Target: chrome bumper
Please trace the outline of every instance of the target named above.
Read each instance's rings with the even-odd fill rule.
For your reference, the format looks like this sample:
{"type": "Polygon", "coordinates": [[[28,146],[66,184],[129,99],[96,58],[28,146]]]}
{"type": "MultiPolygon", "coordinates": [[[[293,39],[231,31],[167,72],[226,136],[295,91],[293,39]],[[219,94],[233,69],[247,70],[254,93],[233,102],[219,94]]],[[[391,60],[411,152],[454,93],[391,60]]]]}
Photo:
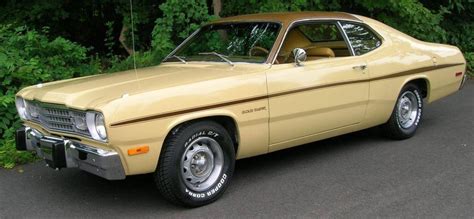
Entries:
{"type": "Polygon", "coordinates": [[[125,179],[125,173],[118,153],[112,150],[104,150],[89,146],[76,141],[48,136],[45,136],[38,131],[30,127],[22,127],[16,131],[16,144],[17,150],[22,150],[35,151],[40,158],[44,159],[49,167],[58,170],[62,168],[78,168],[109,180],[116,180],[125,179]]]}

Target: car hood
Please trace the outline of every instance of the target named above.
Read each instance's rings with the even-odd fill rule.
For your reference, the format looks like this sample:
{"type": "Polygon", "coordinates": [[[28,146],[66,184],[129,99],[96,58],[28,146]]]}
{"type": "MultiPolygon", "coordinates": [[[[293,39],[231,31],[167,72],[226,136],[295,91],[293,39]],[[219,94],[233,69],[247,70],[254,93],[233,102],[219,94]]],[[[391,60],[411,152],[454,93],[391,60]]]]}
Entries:
{"type": "Polygon", "coordinates": [[[28,87],[19,92],[17,95],[29,100],[65,105],[68,107],[83,110],[89,109],[98,110],[104,105],[119,99],[125,96],[130,96],[139,94],[145,92],[178,86],[240,74],[244,74],[266,69],[270,66],[263,64],[238,64],[232,67],[225,63],[194,63],[182,64],[168,63],[152,67],[115,73],[90,76],[60,81],[36,85],[28,87]]]}

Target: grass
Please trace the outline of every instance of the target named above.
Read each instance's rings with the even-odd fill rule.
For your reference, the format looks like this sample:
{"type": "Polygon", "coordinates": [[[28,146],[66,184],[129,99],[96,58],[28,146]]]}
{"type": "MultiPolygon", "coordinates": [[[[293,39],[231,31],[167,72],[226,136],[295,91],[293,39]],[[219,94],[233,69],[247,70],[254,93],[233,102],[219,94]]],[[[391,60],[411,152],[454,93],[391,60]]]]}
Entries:
{"type": "Polygon", "coordinates": [[[17,151],[15,145],[15,141],[12,139],[8,139],[4,141],[3,145],[0,146],[0,167],[3,168],[10,169],[16,166],[17,165],[29,163],[34,161],[38,159],[37,158],[34,153],[30,152],[21,151],[17,151]]]}

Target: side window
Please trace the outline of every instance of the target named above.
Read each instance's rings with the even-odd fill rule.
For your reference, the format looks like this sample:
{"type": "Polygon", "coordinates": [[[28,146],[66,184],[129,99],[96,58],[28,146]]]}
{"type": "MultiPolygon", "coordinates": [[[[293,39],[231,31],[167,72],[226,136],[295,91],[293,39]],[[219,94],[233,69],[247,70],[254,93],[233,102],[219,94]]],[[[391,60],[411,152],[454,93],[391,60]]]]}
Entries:
{"type": "Polygon", "coordinates": [[[336,25],[335,24],[327,23],[313,23],[315,24],[301,25],[297,27],[310,41],[315,42],[341,41],[343,41],[342,35],[340,33],[336,25]]]}
{"type": "Polygon", "coordinates": [[[335,22],[324,22],[319,21],[311,22],[306,21],[296,25],[289,30],[283,44],[277,57],[277,63],[281,64],[294,62],[292,55],[292,51],[296,48],[300,48],[305,50],[307,54],[307,61],[332,58],[351,56],[348,46],[345,41],[342,33],[335,22]]]}
{"type": "Polygon", "coordinates": [[[342,26],[345,31],[352,46],[356,55],[362,55],[374,50],[381,46],[382,42],[371,30],[364,26],[356,24],[350,23],[342,23],[342,26]]]}

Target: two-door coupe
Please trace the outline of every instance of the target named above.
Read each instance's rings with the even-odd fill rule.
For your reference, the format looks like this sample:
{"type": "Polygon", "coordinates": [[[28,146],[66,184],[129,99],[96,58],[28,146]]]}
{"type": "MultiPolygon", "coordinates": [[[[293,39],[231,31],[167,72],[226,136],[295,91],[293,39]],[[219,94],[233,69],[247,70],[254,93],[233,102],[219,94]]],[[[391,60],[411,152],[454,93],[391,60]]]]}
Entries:
{"type": "Polygon", "coordinates": [[[153,173],[159,190],[169,201],[188,206],[200,206],[214,201],[222,195],[232,178],[235,160],[271,152],[380,125],[387,136],[396,139],[405,139],[414,135],[422,117],[424,103],[430,103],[458,91],[465,81],[466,62],[458,47],[419,41],[373,19],[347,13],[331,12],[303,12],[245,15],[220,19],[203,26],[166,57],[159,66],[110,74],[105,74],[35,85],[21,90],[16,97],[17,108],[24,125],[17,133],[17,150],[33,150],[54,169],[75,167],[110,180],[124,179],[128,175],[153,173]]]}

